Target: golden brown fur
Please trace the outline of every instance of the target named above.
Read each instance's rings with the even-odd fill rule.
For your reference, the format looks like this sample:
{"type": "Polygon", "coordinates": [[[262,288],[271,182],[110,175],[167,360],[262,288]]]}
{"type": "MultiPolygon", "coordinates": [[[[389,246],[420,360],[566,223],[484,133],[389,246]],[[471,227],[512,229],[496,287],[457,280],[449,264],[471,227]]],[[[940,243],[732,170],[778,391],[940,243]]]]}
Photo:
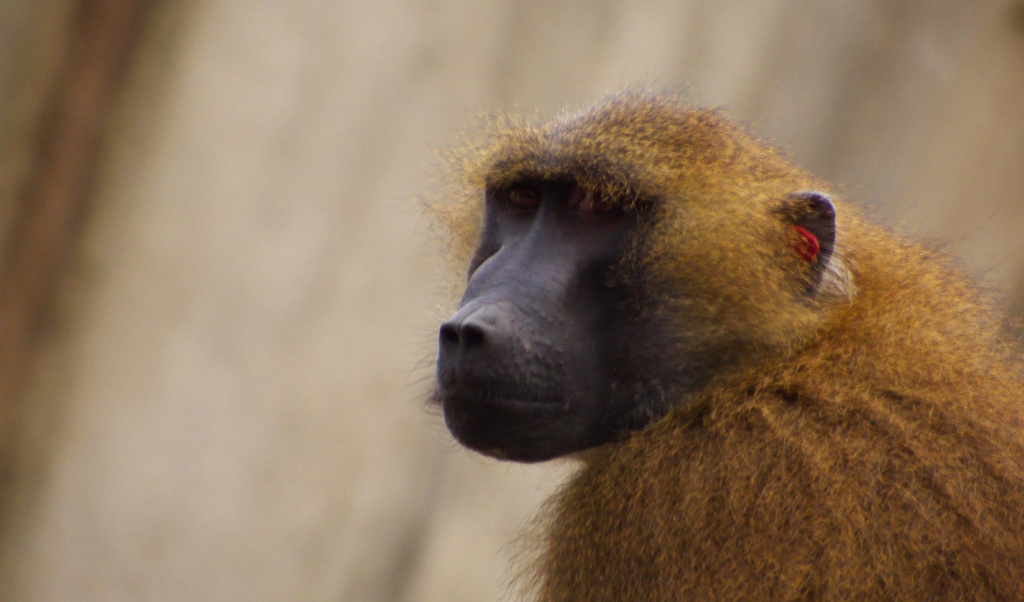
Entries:
{"type": "Polygon", "coordinates": [[[543,516],[543,540],[527,584],[544,600],[1024,600],[1024,430],[1022,369],[1015,351],[1003,339],[993,310],[943,256],[874,227],[837,199],[837,250],[820,294],[812,301],[792,291],[806,266],[788,250],[789,231],[774,211],[792,191],[829,188],[712,111],[683,109],[673,97],[628,90],[586,111],[568,113],[542,125],[503,120],[484,145],[455,154],[451,194],[434,209],[451,231],[455,265],[464,265],[477,241],[482,191],[523,177],[540,178],[572,174],[581,185],[605,191],[628,203],[652,199],[654,233],[625,257],[652,305],[693,327],[676,345],[731,341],[737,357],[710,386],[683,399],[669,416],[620,441],[583,453],[584,465],[553,500],[543,516]]]}

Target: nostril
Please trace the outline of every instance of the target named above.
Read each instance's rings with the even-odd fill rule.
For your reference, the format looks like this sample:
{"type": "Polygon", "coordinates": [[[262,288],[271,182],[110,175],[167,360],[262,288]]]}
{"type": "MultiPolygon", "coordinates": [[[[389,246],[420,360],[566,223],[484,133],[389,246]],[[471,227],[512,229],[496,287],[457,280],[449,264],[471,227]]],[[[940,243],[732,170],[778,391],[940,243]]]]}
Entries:
{"type": "Polygon", "coordinates": [[[441,326],[439,338],[442,346],[451,346],[458,347],[459,345],[460,339],[458,331],[458,327],[450,323],[446,323],[441,326]]]}
{"type": "Polygon", "coordinates": [[[459,323],[448,322],[441,326],[439,336],[441,345],[462,348],[466,348],[479,346],[485,343],[487,338],[484,327],[476,323],[467,321],[459,323]]]}
{"type": "Polygon", "coordinates": [[[486,338],[485,333],[482,327],[472,322],[462,324],[462,333],[461,342],[464,347],[471,347],[481,345],[486,342],[486,338]]]}

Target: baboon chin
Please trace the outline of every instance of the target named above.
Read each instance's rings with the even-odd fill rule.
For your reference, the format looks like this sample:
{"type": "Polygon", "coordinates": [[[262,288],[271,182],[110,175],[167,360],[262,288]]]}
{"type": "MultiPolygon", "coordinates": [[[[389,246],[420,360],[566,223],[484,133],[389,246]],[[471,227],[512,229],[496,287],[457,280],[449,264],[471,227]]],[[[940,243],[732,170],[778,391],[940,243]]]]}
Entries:
{"type": "Polygon", "coordinates": [[[529,463],[573,454],[586,460],[540,517],[543,535],[522,585],[540,600],[1024,600],[1024,372],[1017,352],[1003,336],[999,316],[945,256],[872,225],[815,178],[713,110],[687,108],[677,97],[633,89],[539,124],[504,119],[476,146],[454,155],[450,190],[430,208],[448,234],[451,263],[468,276],[456,313],[440,327],[434,396],[455,439],[476,452],[529,463]]]}

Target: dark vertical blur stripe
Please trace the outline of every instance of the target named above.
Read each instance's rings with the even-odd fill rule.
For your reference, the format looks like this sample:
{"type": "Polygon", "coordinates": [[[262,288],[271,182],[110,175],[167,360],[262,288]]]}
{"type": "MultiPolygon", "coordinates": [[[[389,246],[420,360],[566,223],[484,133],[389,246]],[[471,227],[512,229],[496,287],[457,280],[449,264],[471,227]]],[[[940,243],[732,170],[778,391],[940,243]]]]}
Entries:
{"type": "Polygon", "coordinates": [[[115,99],[123,73],[145,19],[156,0],[78,0],[64,51],[64,58],[35,131],[32,167],[17,197],[16,222],[0,275],[0,500],[7,489],[19,411],[19,394],[37,337],[57,288],[62,269],[77,239],[78,225],[85,211],[103,137],[103,128],[115,99]]]}

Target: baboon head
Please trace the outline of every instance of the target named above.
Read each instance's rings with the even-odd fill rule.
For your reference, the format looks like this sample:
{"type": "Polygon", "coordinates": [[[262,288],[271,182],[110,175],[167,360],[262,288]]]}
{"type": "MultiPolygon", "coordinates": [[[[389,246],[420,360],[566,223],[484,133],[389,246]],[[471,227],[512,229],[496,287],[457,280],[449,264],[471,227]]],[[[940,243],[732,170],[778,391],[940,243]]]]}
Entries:
{"type": "Polygon", "coordinates": [[[656,420],[722,375],[773,354],[785,353],[811,333],[827,313],[830,301],[849,292],[835,250],[837,213],[823,186],[713,111],[684,109],[674,98],[627,92],[584,112],[569,113],[539,125],[506,121],[494,128],[484,145],[457,154],[451,194],[435,207],[451,234],[455,258],[466,270],[468,279],[459,309],[440,327],[434,398],[442,405],[447,426],[461,443],[484,454],[521,461],[540,461],[601,445],[656,420]]]}

